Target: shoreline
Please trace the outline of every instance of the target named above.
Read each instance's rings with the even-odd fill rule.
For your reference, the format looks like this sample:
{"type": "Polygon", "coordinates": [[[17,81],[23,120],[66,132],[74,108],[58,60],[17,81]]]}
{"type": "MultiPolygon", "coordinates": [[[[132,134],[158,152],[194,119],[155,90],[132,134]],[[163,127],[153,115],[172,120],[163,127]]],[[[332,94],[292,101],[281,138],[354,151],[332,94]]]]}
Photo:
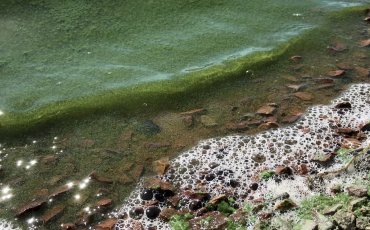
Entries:
{"type": "MultiPolygon", "coordinates": [[[[350,39],[337,41],[337,37],[330,40],[327,45],[332,48],[339,44],[344,44],[349,51],[336,51],[332,53],[331,49],[323,49],[319,60],[311,61],[316,55],[302,52],[302,59],[297,62],[288,58],[292,54],[286,54],[286,59],[260,72],[256,71],[256,77],[251,79],[242,79],[232,84],[224,84],[227,89],[211,88],[211,99],[205,96],[200,102],[193,98],[188,105],[168,111],[155,113],[155,115],[144,114],[141,118],[134,118],[130,120],[120,118],[115,120],[111,117],[106,119],[76,120],[68,125],[68,121],[55,128],[41,130],[46,133],[34,134],[20,139],[19,144],[4,146],[3,153],[0,157],[6,163],[3,168],[5,177],[4,183],[16,188],[19,183],[24,193],[20,198],[18,189],[14,189],[15,196],[9,206],[18,208],[26,207],[38,192],[47,190],[47,198],[56,189],[71,181],[75,183],[73,188],[61,194],[55,199],[56,204],[67,204],[65,215],[46,226],[77,221],[76,213],[83,215],[84,208],[93,206],[99,199],[93,197],[97,190],[104,189],[103,198],[110,198],[112,204],[108,205],[108,209],[121,203],[121,199],[127,195],[142,174],[153,174],[156,170],[150,165],[164,157],[174,157],[199,140],[219,136],[226,136],[236,132],[246,136],[267,129],[275,129],[277,124],[283,127],[293,122],[294,118],[299,119],[299,114],[312,104],[329,100],[345,87],[346,83],[368,81],[368,76],[361,76],[356,68],[368,69],[368,49],[358,47],[357,41],[367,35],[356,35],[354,39],[350,39]],[[345,71],[344,76],[327,76],[333,71],[349,66],[353,69],[345,71]],[[272,114],[255,114],[263,106],[276,107],[272,114]],[[37,159],[35,169],[27,170],[26,159],[30,163],[37,159]],[[74,200],[76,195],[87,196],[80,204],[74,200]],[[29,175],[28,179],[32,186],[22,180],[22,173],[29,175]],[[24,164],[15,169],[10,166],[17,165],[20,159],[24,159],[24,164]],[[46,179],[44,183],[33,178],[41,175],[46,179]],[[249,81],[259,85],[258,90],[248,85],[249,81]],[[74,172],[74,176],[66,175],[67,168],[74,172]],[[309,95],[314,96],[309,100],[303,100],[309,95]],[[80,187],[88,186],[86,190],[79,190],[80,187]],[[284,123],[285,118],[290,121],[284,123]],[[193,110],[199,108],[198,112],[193,110]]],[[[49,204],[42,203],[40,212],[29,212],[37,216],[49,210],[55,203],[49,204]]],[[[351,34],[359,32],[364,25],[358,26],[351,34]]],[[[107,217],[104,211],[104,217],[94,220],[91,225],[107,217]]],[[[356,13],[352,18],[358,20],[363,17],[356,13]]],[[[12,220],[13,211],[6,214],[12,220]]],[[[340,33],[343,37],[350,36],[345,33],[340,33]]],[[[94,218],[102,213],[94,213],[94,218]]],[[[29,216],[28,210],[24,215],[29,216]]],[[[40,222],[34,221],[39,226],[40,222]]],[[[120,113],[114,118],[120,117],[120,113]]]]}

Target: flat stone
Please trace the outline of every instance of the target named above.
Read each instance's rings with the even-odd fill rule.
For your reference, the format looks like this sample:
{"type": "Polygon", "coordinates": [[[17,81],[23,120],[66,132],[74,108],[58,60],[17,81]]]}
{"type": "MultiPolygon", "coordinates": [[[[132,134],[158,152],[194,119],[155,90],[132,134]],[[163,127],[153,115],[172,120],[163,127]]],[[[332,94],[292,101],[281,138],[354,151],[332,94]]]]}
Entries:
{"type": "Polygon", "coordinates": [[[284,166],[276,166],[275,168],[275,172],[277,175],[288,174],[286,175],[291,175],[292,173],[292,169],[290,167],[284,166]]]}
{"type": "Polygon", "coordinates": [[[110,219],[105,220],[99,224],[95,226],[95,230],[113,230],[115,225],[116,224],[118,220],[114,218],[110,218],[110,219]]]}
{"type": "Polygon", "coordinates": [[[159,216],[162,220],[166,221],[166,222],[170,220],[173,215],[177,214],[177,210],[173,208],[166,208],[162,209],[159,215],[159,216]]]}
{"type": "Polygon", "coordinates": [[[298,91],[304,88],[306,86],[303,84],[298,84],[300,85],[296,84],[287,84],[286,87],[295,91],[298,91]]]}
{"type": "Polygon", "coordinates": [[[206,115],[201,115],[200,119],[200,123],[201,122],[203,126],[207,127],[211,128],[209,127],[214,127],[218,125],[214,118],[210,116],[206,115]]]}
{"type": "Polygon", "coordinates": [[[227,199],[227,196],[223,194],[216,196],[210,199],[209,203],[213,205],[215,205],[221,202],[222,201],[227,199]]]}
{"type": "Polygon", "coordinates": [[[322,154],[317,154],[313,157],[311,161],[318,162],[316,163],[326,164],[330,162],[335,156],[335,155],[330,153],[328,154],[320,153],[322,154]]]}
{"type": "Polygon", "coordinates": [[[43,205],[45,202],[46,204],[46,199],[42,198],[43,199],[37,199],[30,202],[28,202],[20,207],[16,210],[16,214],[14,214],[18,217],[24,214],[29,211],[36,209],[43,205]]]}
{"type": "Polygon", "coordinates": [[[261,107],[257,110],[256,114],[263,115],[271,115],[276,111],[276,107],[274,106],[273,106],[266,105],[261,107]]]}
{"type": "Polygon", "coordinates": [[[360,185],[354,185],[347,187],[348,194],[352,196],[361,197],[366,197],[368,194],[368,190],[366,186],[360,185]]]}
{"type": "Polygon", "coordinates": [[[103,199],[98,200],[95,205],[97,207],[107,207],[111,205],[112,205],[112,199],[107,198],[103,198],[103,199]]]}
{"type": "Polygon", "coordinates": [[[370,46],[370,39],[366,39],[361,41],[360,40],[360,45],[361,47],[365,47],[370,46]]]}
{"type": "Polygon", "coordinates": [[[297,207],[297,203],[296,205],[291,199],[285,199],[281,201],[277,203],[276,202],[275,209],[276,210],[287,210],[297,207]]]}
{"type": "Polygon", "coordinates": [[[314,97],[311,93],[305,92],[297,92],[293,94],[295,95],[294,96],[304,101],[309,101],[313,99],[314,97]]]}
{"type": "Polygon", "coordinates": [[[282,123],[292,123],[298,120],[302,115],[302,113],[297,113],[299,114],[289,115],[287,116],[282,119],[282,123]]]}
{"type": "Polygon", "coordinates": [[[342,76],[346,73],[345,72],[344,70],[334,70],[330,71],[326,74],[331,77],[337,77],[342,76]]]}
{"type": "Polygon", "coordinates": [[[110,184],[113,183],[113,179],[106,177],[103,176],[98,174],[96,171],[93,171],[90,175],[91,178],[97,181],[102,183],[106,183],[110,184]]]}
{"type": "Polygon", "coordinates": [[[353,66],[351,64],[342,62],[341,63],[337,63],[336,65],[339,69],[346,70],[352,70],[353,68],[353,66]]]}
{"type": "Polygon", "coordinates": [[[342,228],[340,229],[353,229],[355,222],[355,217],[353,213],[343,210],[339,210],[333,217],[334,222],[342,228]]]}
{"type": "Polygon", "coordinates": [[[322,84],[329,84],[334,83],[334,79],[326,77],[324,78],[315,78],[314,80],[319,83],[322,84]]]}
{"type": "Polygon", "coordinates": [[[61,213],[62,213],[62,212],[65,208],[65,206],[63,205],[57,205],[55,206],[49,210],[46,211],[41,217],[42,220],[44,224],[46,223],[61,213]]]}
{"type": "Polygon", "coordinates": [[[155,161],[153,161],[152,165],[154,172],[156,172],[157,175],[164,175],[166,171],[170,165],[169,159],[170,158],[166,157],[155,161]]]}
{"type": "Polygon", "coordinates": [[[66,193],[72,189],[72,186],[64,185],[62,186],[61,186],[57,188],[50,194],[49,195],[49,199],[63,194],[66,193]]]}
{"type": "Polygon", "coordinates": [[[247,121],[241,121],[243,122],[234,123],[230,123],[226,125],[226,129],[233,131],[235,131],[239,132],[248,130],[250,128],[249,126],[249,122],[247,121]]]}
{"type": "Polygon", "coordinates": [[[352,199],[349,203],[349,206],[352,211],[354,211],[367,203],[367,197],[363,197],[361,198],[357,198],[353,200],[352,199]]]}
{"type": "Polygon", "coordinates": [[[366,216],[368,217],[363,216],[359,216],[358,218],[357,216],[356,223],[356,228],[358,229],[362,229],[366,230],[370,229],[370,217],[366,216]]]}
{"type": "Polygon", "coordinates": [[[168,190],[174,192],[175,190],[175,188],[171,183],[160,180],[162,179],[156,178],[148,178],[144,183],[144,188],[149,189],[159,190],[158,189],[164,190],[168,190]]]}
{"type": "Polygon", "coordinates": [[[189,221],[190,226],[192,230],[201,230],[205,229],[210,230],[220,230],[225,229],[228,223],[228,218],[227,218],[219,212],[217,211],[213,211],[205,214],[203,216],[194,218],[189,221]]]}
{"type": "Polygon", "coordinates": [[[334,205],[323,210],[323,214],[326,215],[331,215],[335,214],[338,210],[342,208],[344,206],[341,204],[337,204],[335,205],[334,205]]]}
{"type": "Polygon", "coordinates": [[[265,130],[275,128],[275,129],[279,127],[280,127],[278,123],[274,122],[265,122],[258,126],[259,129],[265,130]]]}

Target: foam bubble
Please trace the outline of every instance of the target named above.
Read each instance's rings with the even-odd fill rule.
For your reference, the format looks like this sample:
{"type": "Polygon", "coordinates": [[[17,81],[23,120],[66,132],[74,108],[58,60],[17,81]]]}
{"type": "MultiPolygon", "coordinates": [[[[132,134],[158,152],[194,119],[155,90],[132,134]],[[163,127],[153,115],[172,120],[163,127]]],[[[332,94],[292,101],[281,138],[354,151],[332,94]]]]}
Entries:
{"type": "MultiPolygon", "coordinates": [[[[357,84],[352,86],[338,98],[333,100],[331,104],[326,106],[322,105],[311,107],[297,123],[288,127],[263,132],[257,135],[251,136],[236,135],[209,139],[202,141],[196,146],[182,154],[171,162],[171,166],[164,176],[158,178],[170,182],[180,190],[186,190],[206,192],[213,196],[225,194],[235,197],[238,202],[242,203],[251,196],[258,196],[269,192],[275,194],[287,192],[292,195],[294,199],[299,200],[313,193],[307,187],[301,185],[306,183],[305,178],[297,175],[278,182],[271,180],[266,181],[257,179],[261,172],[267,170],[273,170],[279,165],[287,166],[295,170],[299,164],[304,164],[312,171],[321,172],[327,169],[312,161],[314,157],[320,154],[330,153],[339,148],[338,143],[344,142],[344,137],[336,133],[337,128],[351,128],[358,129],[360,125],[370,122],[370,84],[357,84]],[[339,103],[350,103],[351,108],[335,108],[339,103]],[[258,186],[252,184],[258,181],[258,186]]],[[[122,207],[115,215],[128,217],[119,219],[117,229],[130,229],[137,222],[129,217],[130,210],[137,208],[147,209],[148,201],[140,200],[140,193],[144,189],[142,180],[126,201],[122,207]]],[[[158,218],[149,219],[145,214],[138,218],[145,229],[155,225],[159,229],[170,229],[169,225],[158,218]]],[[[335,159],[335,164],[329,167],[334,170],[344,165],[339,159],[335,159]]],[[[164,200],[155,205],[161,209],[168,206],[164,200]]],[[[361,144],[369,145],[369,133],[364,133],[368,139],[361,144]]],[[[351,182],[350,177],[345,180],[351,182]]],[[[340,176],[338,180],[345,179],[340,176]]]]}

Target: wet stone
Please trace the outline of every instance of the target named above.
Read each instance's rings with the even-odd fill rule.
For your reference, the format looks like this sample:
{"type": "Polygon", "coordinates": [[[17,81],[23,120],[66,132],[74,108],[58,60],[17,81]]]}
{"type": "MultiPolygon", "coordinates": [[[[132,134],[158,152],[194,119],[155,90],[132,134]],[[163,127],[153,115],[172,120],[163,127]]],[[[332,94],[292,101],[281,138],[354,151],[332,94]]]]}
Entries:
{"type": "Polygon", "coordinates": [[[366,216],[359,216],[358,218],[357,216],[356,223],[356,228],[359,229],[363,229],[365,230],[370,229],[370,217],[366,216]]]}
{"type": "Polygon", "coordinates": [[[318,225],[315,221],[311,220],[304,220],[301,226],[301,229],[304,230],[302,229],[307,230],[316,230],[318,229],[318,225]]]}
{"type": "Polygon", "coordinates": [[[276,111],[276,107],[267,105],[261,107],[257,110],[256,114],[263,115],[271,115],[276,111]]]}
{"type": "Polygon", "coordinates": [[[36,199],[22,206],[16,210],[16,216],[20,216],[24,214],[29,211],[36,209],[43,205],[45,202],[46,204],[46,199],[36,199]]]}
{"type": "Polygon", "coordinates": [[[113,230],[116,223],[117,223],[117,219],[113,218],[105,220],[99,224],[95,226],[95,230],[113,230]]]}
{"type": "Polygon", "coordinates": [[[250,189],[254,191],[258,189],[258,184],[257,183],[253,183],[250,185],[250,189]]]}
{"type": "Polygon", "coordinates": [[[348,194],[352,196],[361,197],[366,197],[368,194],[368,190],[366,186],[358,185],[351,185],[353,186],[349,186],[347,189],[348,194]]]}
{"type": "Polygon", "coordinates": [[[275,206],[275,210],[279,210],[283,211],[291,209],[297,207],[297,205],[290,199],[286,199],[282,201],[277,203],[275,206]]]}
{"type": "Polygon", "coordinates": [[[329,71],[327,74],[328,76],[333,77],[337,77],[341,76],[345,74],[345,71],[343,70],[331,70],[333,71],[329,71]]]}
{"type": "Polygon", "coordinates": [[[129,211],[129,216],[133,219],[137,219],[135,220],[141,219],[144,214],[144,209],[140,207],[135,207],[137,208],[134,208],[129,211]]]}
{"type": "Polygon", "coordinates": [[[161,211],[158,207],[154,206],[150,206],[152,207],[148,207],[145,211],[146,216],[150,219],[154,219],[158,217],[161,211]]]}
{"type": "Polygon", "coordinates": [[[294,93],[294,96],[304,101],[309,101],[313,99],[314,98],[312,94],[307,92],[296,92],[298,93],[294,93]]]}
{"type": "Polygon", "coordinates": [[[323,214],[326,215],[331,215],[335,214],[338,210],[342,208],[344,206],[341,204],[337,204],[335,205],[334,205],[323,210],[323,214]]]}
{"type": "Polygon", "coordinates": [[[367,198],[365,197],[361,197],[363,198],[357,198],[353,200],[350,201],[349,204],[350,209],[353,211],[357,209],[366,204],[367,200],[367,198]]]}
{"type": "Polygon", "coordinates": [[[176,209],[172,208],[165,208],[160,212],[159,216],[162,220],[167,221],[169,221],[173,215],[175,215],[177,213],[176,209]]]}
{"type": "Polygon", "coordinates": [[[49,210],[48,210],[41,216],[41,220],[42,218],[43,223],[47,223],[48,222],[55,217],[60,214],[64,210],[65,206],[63,205],[57,205],[55,206],[49,210]]]}
{"type": "Polygon", "coordinates": [[[200,121],[202,124],[204,126],[208,128],[214,127],[218,125],[218,124],[214,118],[210,116],[206,115],[201,115],[200,120],[200,121]]]}
{"type": "Polygon", "coordinates": [[[61,224],[61,229],[64,230],[75,230],[76,229],[76,225],[73,223],[65,223],[61,224]]]}
{"type": "Polygon", "coordinates": [[[213,169],[219,166],[219,164],[215,162],[211,162],[209,165],[210,168],[213,169]]]}
{"type": "Polygon", "coordinates": [[[158,174],[156,175],[164,175],[164,174],[170,165],[169,159],[167,156],[166,158],[158,159],[160,160],[153,161],[152,166],[153,166],[153,170],[158,174]]]}
{"type": "Polygon", "coordinates": [[[202,202],[199,200],[194,200],[190,201],[189,205],[189,209],[192,211],[195,211],[201,208],[202,206],[202,202]]]}
{"type": "Polygon", "coordinates": [[[140,198],[143,200],[151,200],[153,197],[153,191],[149,189],[146,189],[142,191],[140,195],[140,198]]]}
{"type": "Polygon", "coordinates": [[[342,228],[340,229],[350,229],[354,227],[355,217],[353,214],[353,213],[345,211],[346,210],[339,210],[333,217],[333,219],[337,225],[338,225],[342,228]]]}
{"type": "Polygon", "coordinates": [[[101,200],[97,201],[95,206],[100,207],[107,207],[111,205],[112,205],[112,199],[106,198],[102,199],[99,199],[101,200]]]}

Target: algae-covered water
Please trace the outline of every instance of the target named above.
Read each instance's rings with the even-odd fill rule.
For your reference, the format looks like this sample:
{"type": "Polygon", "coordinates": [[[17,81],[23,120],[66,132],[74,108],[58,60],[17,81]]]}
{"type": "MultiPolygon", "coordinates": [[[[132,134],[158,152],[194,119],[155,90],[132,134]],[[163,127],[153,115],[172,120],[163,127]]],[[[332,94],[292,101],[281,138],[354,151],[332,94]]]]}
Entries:
{"type": "Polygon", "coordinates": [[[111,209],[120,207],[141,176],[154,173],[152,162],[163,157],[174,157],[204,138],[222,136],[232,133],[252,134],[262,130],[257,126],[242,130],[232,129],[241,122],[263,118],[254,114],[258,108],[268,103],[275,103],[280,107],[274,117],[279,125],[284,125],[283,120],[288,116],[301,113],[314,104],[327,102],[339,93],[350,82],[369,82],[369,77],[359,75],[355,67],[370,68],[368,59],[370,55],[368,47],[360,47],[358,42],[370,36],[369,24],[363,21],[363,10],[370,1],[142,1],[20,1],[2,0],[0,6],[0,226],[4,218],[22,228],[59,229],[61,224],[74,223],[83,230],[106,218],[111,209]],[[313,95],[312,100],[304,101],[294,96],[288,85],[301,85],[299,90],[313,95]],[[339,69],[338,64],[351,67],[344,76],[328,79],[328,71],[339,69]],[[18,216],[17,212],[34,201],[49,198],[45,203],[18,216]],[[205,110],[189,120],[182,112],[201,108],[205,110]],[[57,207],[64,208],[44,224],[43,218],[57,207]],[[96,208],[100,199],[111,199],[112,204],[105,208],[96,208]],[[54,196],[56,190],[70,185],[69,190],[54,196]],[[295,54],[303,58],[297,62],[288,59],[295,54]],[[345,47],[337,52],[327,47],[345,47]],[[365,5],[358,8],[344,9],[358,5],[365,5]]]}
{"type": "Polygon", "coordinates": [[[142,97],[151,98],[154,94],[174,93],[186,90],[209,79],[215,73],[217,78],[224,78],[240,69],[240,65],[260,61],[270,55],[255,55],[261,52],[277,53],[282,44],[289,45],[288,41],[309,29],[319,26],[327,13],[346,7],[359,5],[367,0],[352,1],[318,0],[305,1],[285,0],[274,1],[268,0],[198,1],[194,0],[126,1],[43,1],[39,0],[27,1],[3,0],[0,4],[0,105],[2,126],[19,125],[28,126],[36,121],[47,120],[61,113],[79,113],[88,108],[111,107],[115,105],[126,106],[131,110],[130,104],[142,97]],[[142,86],[147,82],[163,82],[142,86]],[[240,59],[250,55],[248,60],[240,59]]]}

